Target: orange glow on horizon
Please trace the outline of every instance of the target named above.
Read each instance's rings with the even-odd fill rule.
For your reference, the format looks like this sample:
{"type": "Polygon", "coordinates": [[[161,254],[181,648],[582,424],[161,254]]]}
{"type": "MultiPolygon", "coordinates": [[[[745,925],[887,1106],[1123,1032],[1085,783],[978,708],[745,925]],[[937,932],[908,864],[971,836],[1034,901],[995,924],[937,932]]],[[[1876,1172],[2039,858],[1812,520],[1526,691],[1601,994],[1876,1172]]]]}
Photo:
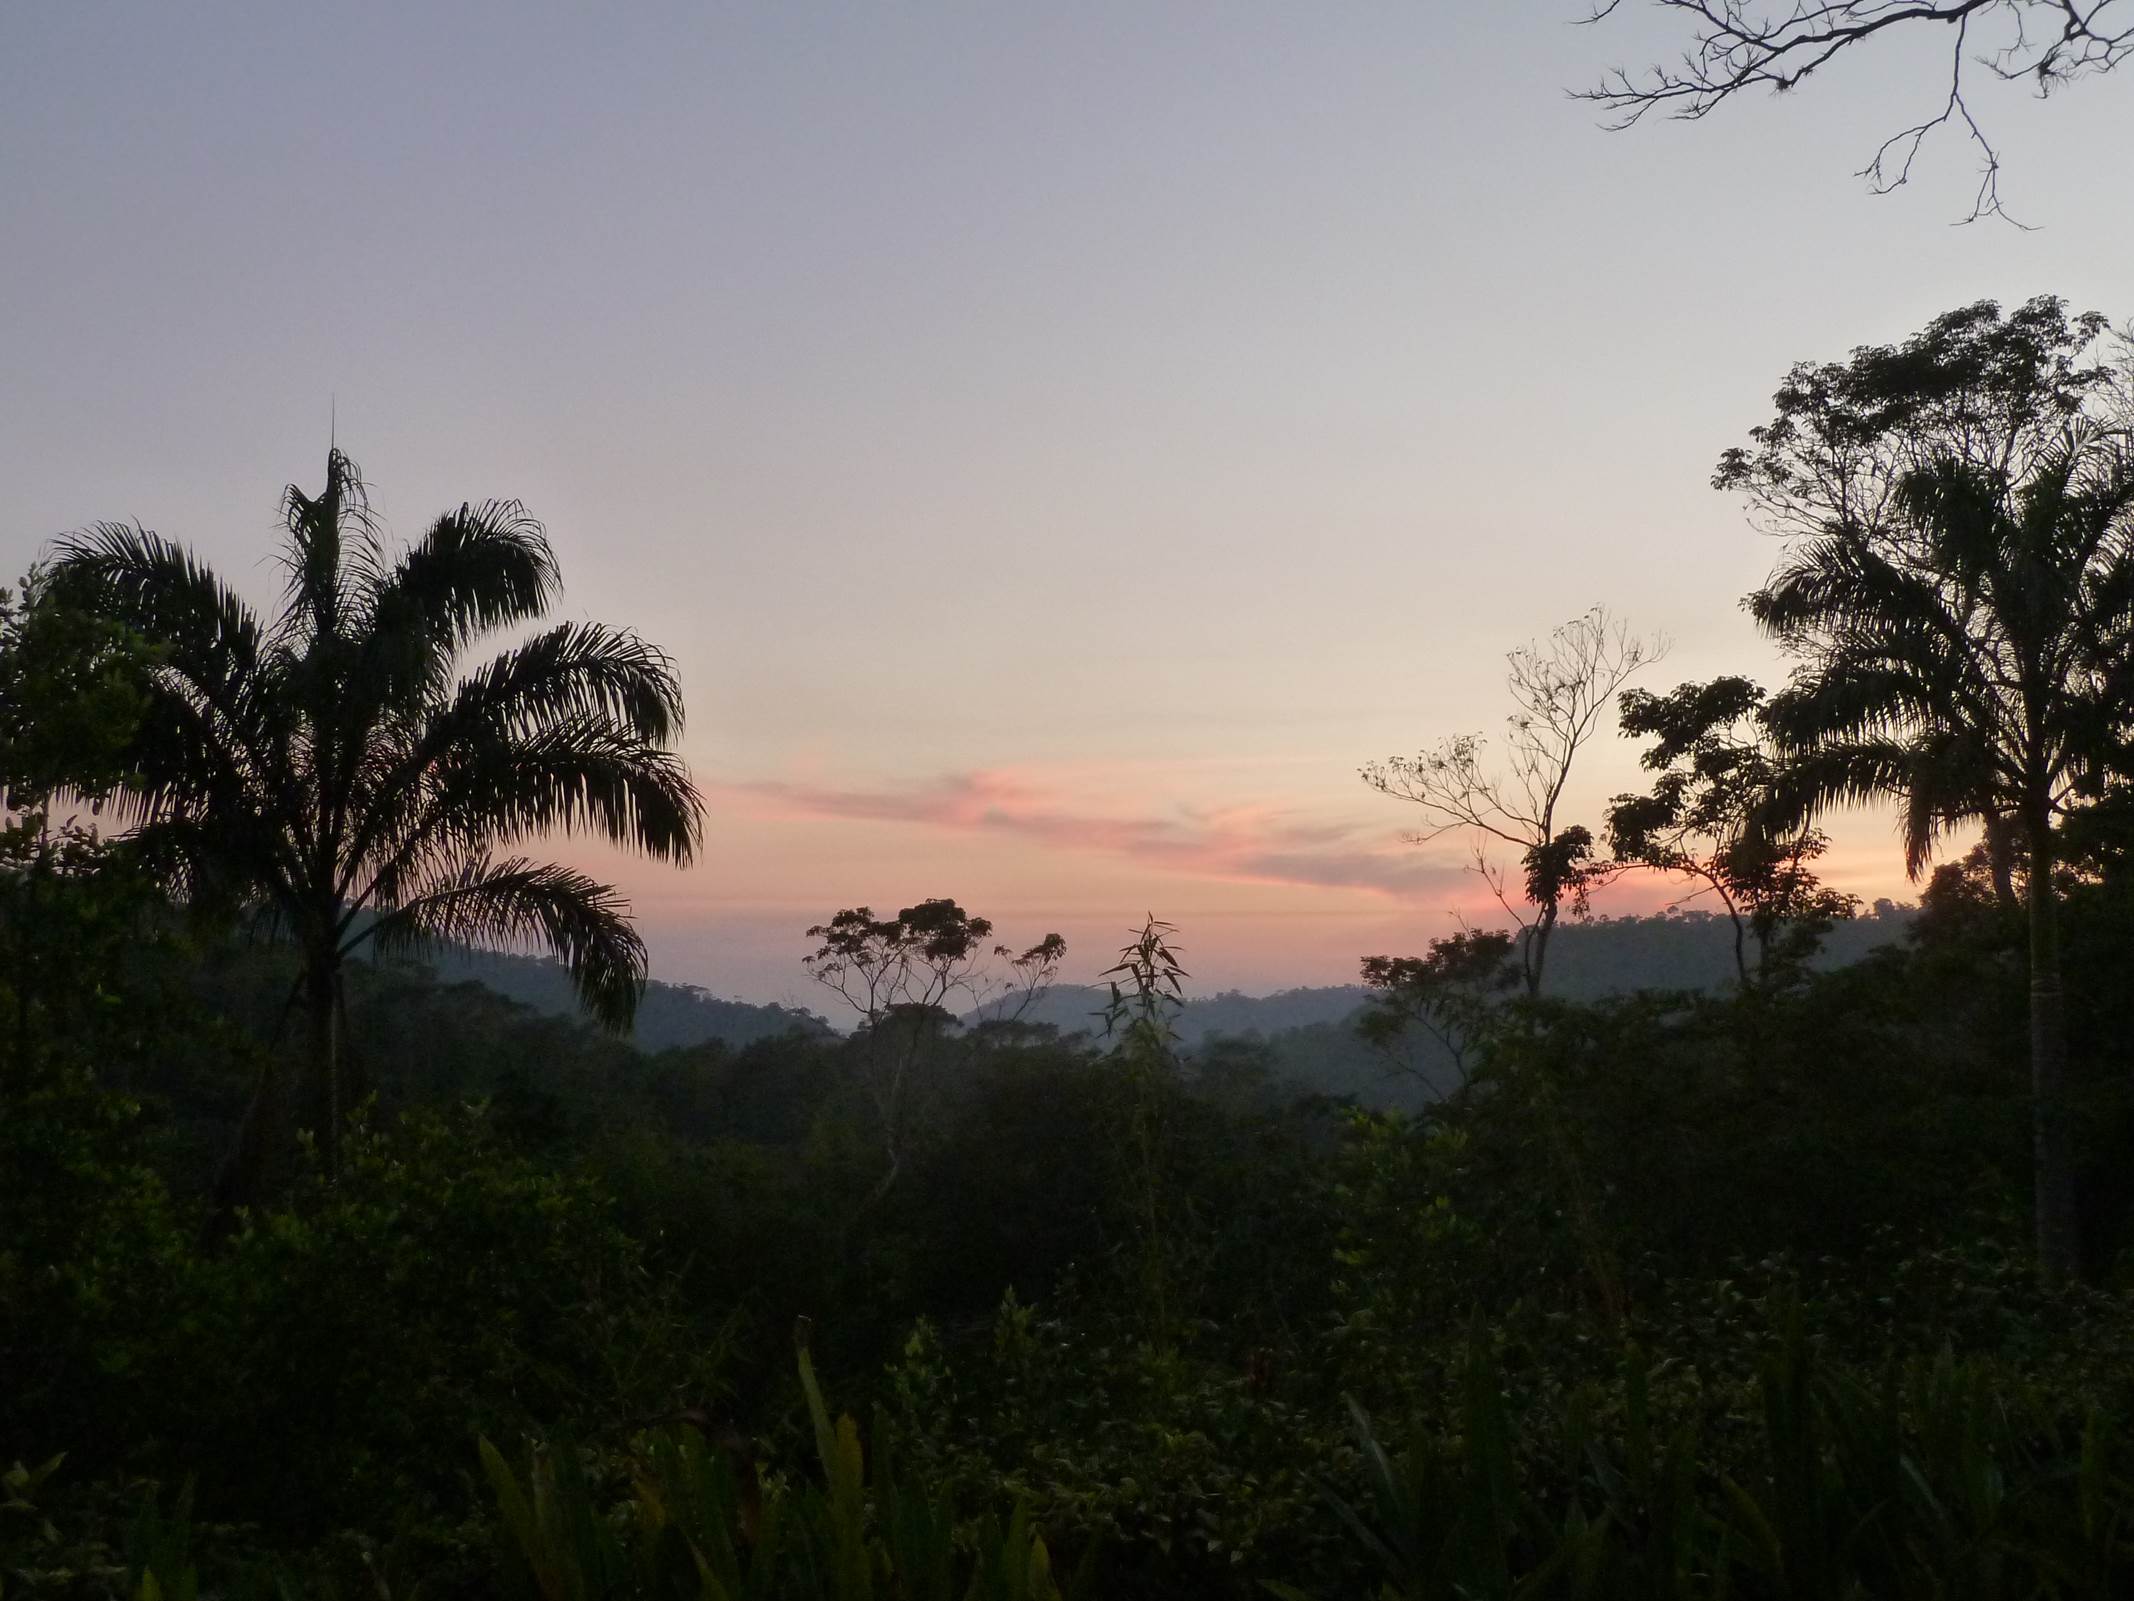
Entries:
{"type": "MultiPolygon", "coordinates": [[[[1179,924],[1195,992],[1352,983],[1363,955],[1411,952],[1462,926],[1504,926],[1510,921],[1457,839],[1416,846],[1368,795],[1345,805],[1290,803],[1200,804],[1177,799],[1176,786],[1153,786],[1168,802],[1129,803],[1143,792],[1108,768],[1085,763],[1068,770],[1033,766],[983,770],[910,785],[832,787],[781,780],[707,785],[711,816],[703,859],[686,873],[573,843],[563,853],[629,894],[660,976],[743,998],[816,1003],[799,968],[807,927],[845,906],[870,905],[880,912],[943,894],[992,919],[1010,944],[1056,930],[1069,939],[1068,980],[1091,981],[1145,914],[1179,924]]],[[[1862,900],[1916,898],[1900,871],[1886,815],[1865,811],[1838,820],[1823,876],[1862,900]]],[[[1714,909],[1683,880],[1633,872],[1596,894],[1592,914],[1603,917],[1714,909]]]]}

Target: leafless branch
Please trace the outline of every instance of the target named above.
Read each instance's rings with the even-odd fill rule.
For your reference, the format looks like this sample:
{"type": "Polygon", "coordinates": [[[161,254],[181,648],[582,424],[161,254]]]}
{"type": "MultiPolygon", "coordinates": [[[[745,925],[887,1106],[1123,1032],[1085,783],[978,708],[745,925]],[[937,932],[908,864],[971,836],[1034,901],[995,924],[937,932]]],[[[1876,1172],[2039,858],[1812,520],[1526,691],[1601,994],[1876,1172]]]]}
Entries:
{"type": "Polygon", "coordinates": [[[1422,809],[1428,825],[1413,838],[1425,842],[1453,832],[1469,832],[1476,844],[1475,869],[1526,936],[1522,947],[1530,989],[1538,989],[1548,934],[1566,897],[1580,911],[1589,869],[1575,865],[1585,859],[1583,830],[1565,830],[1558,815],[1577,754],[1596,731],[1626,680],[1665,653],[1665,640],[1634,637],[1625,625],[1598,606],[1539,641],[1508,653],[1506,683],[1514,709],[1506,721],[1501,760],[1494,770],[1483,762],[1487,744],[1479,734],[1456,735],[1411,757],[1395,757],[1363,767],[1361,776],[1372,788],[1422,809]],[[1502,870],[1492,867],[1487,854],[1491,844],[1515,849],[1526,877],[1521,897],[1536,910],[1531,921],[1516,911],[1502,870]]]}
{"type": "MultiPolygon", "coordinates": [[[[1951,38],[1949,84],[1938,111],[1885,140],[1859,175],[1879,194],[1905,185],[1925,139],[1940,128],[1959,124],[1983,160],[1981,179],[1967,222],[1991,215],[2014,222],[2001,204],[1999,154],[1966,101],[1966,67],[1982,69],[1999,81],[2027,81],[2041,96],[2063,83],[2112,70],[2134,53],[2134,5],[2125,0],[1651,0],[1663,10],[1687,17],[1693,40],[1675,63],[1658,63],[1638,74],[1614,68],[1596,85],[1572,94],[1609,112],[1611,129],[1629,129],[1655,110],[1678,120],[1699,120],[1747,89],[1789,92],[1841,54],[1900,28],[1945,27],[1951,38]],[[1981,56],[1967,56],[1974,25],[1991,18],[2008,27],[2009,41],[1981,56]]],[[[1580,21],[1599,24],[1622,10],[1624,0],[1603,0],[1580,21]]]]}

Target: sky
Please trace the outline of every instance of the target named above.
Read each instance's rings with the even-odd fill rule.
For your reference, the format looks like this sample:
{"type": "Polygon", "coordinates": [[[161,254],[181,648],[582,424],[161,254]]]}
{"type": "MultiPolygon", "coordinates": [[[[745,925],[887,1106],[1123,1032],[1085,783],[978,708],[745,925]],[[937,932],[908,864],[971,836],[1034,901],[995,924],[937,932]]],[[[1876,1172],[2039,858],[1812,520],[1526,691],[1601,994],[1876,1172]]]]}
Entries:
{"type": "MultiPolygon", "coordinates": [[[[1362,954],[1414,952],[1484,906],[1459,842],[1408,843],[1416,818],[1358,782],[1360,764],[1501,722],[1503,652],[1600,603],[1671,647],[1644,683],[1783,669],[1738,608],[1777,553],[1707,481],[1718,454],[1761,420],[1788,364],[1901,338],[1951,306],[2052,292],[2121,320],[2134,316],[2133,96],[2109,78],[2035,101],[2019,86],[1981,88],[2015,226],[1964,225],[1978,163],[1955,137],[1930,144],[1910,187],[1878,199],[1852,176],[1885,135],[1931,111],[1946,63],[1895,37],[1787,96],[1612,135],[1564,91],[1687,42],[1647,4],[1588,28],[1577,0],[1021,5],[467,4],[0,7],[0,563],[12,577],[60,531],[129,518],[188,543],[264,605],[281,485],[318,482],[331,426],[402,539],[460,500],[515,495],[547,524],[565,573],[564,614],[633,627],[674,655],[690,710],[684,750],[709,804],[705,851],[687,872],[556,841],[630,894],[659,976],[747,999],[809,1001],[803,930],[841,907],[952,895],[1020,946],[1057,928],[1086,979],[1147,913],[1174,922],[1199,990],[1347,981],[1362,954]]],[[[1906,892],[1886,817],[1839,819],[1829,877],[1867,896],[1906,892]]],[[[1638,781],[1633,747],[1609,736],[1573,785],[1581,816],[1638,781]]],[[[1651,884],[1617,889],[1602,910],[1665,904],[1651,884]]]]}

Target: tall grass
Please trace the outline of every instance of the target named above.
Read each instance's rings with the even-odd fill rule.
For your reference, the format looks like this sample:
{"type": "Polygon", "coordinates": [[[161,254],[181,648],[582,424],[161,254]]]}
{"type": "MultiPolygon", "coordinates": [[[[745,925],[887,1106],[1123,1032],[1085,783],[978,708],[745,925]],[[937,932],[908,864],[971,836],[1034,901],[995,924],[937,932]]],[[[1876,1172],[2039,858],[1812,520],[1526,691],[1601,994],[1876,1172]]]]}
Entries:
{"type": "MultiPolygon", "coordinates": [[[[1330,1510],[1349,1527],[1383,1601],[1574,1598],[1596,1601],[1836,1601],[1840,1598],[1944,1598],[1948,1601],[2134,1596],[2134,1446],[2122,1419],[2093,1407],[2072,1426],[2054,1397],[2014,1388],[1990,1369],[1945,1354],[1894,1366],[1875,1383],[1821,1364],[1791,1317],[1758,1374],[1752,1448],[1732,1472],[1694,1421],[1656,1428],[1642,1357],[1627,1365],[1621,1423],[1604,1439],[1575,1402],[1561,1421],[1567,1463],[1555,1474],[1526,1467],[1500,1374],[1479,1340],[1469,1346],[1455,1434],[1417,1435],[1401,1453],[1390,1452],[1361,1408],[1352,1409],[1366,1492],[1355,1501],[1329,1494],[1330,1510]]],[[[1274,1580],[1264,1588],[1287,1601],[1305,1601],[1305,1591],[1274,1580]]]]}
{"type": "Polygon", "coordinates": [[[572,1450],[535,1449],[517,1470],[485,1439],[479,1449],[502,1515],[506,1547],[505,1592],[532,1601],[935,1601],[1080,1601],[1097,1593],[1093,1549],[1065,1582],[1054,1574],[1050,1550],[1024,1507],[1002,1522],[996,1515],[964,1520],[948,1497],[902,1483],[880,1427],[870,1463],[854,1420],[829,1413],[805,1349],[798,1365],[815,1438],[817,1479],[793,1485],[763,1474],[690,1428],[668,1428],[644,1437],[634,1459],[631,1493],[620,1508],[603,1509],[572,1450]]]}

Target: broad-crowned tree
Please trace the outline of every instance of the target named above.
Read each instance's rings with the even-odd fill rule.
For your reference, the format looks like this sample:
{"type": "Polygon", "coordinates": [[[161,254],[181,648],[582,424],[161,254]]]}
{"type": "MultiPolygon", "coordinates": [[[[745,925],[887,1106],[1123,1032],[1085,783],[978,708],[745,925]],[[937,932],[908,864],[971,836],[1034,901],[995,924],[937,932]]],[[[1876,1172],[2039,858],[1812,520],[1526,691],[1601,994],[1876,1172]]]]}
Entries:
{"type": "Polygon", "coordinates": [[[908,1161],[923,1061],[957,1026],[953,1003],[977,1009],[995,1001],[993,1022],[1018,1022],[1050,987],[1067,947],[1055,932],[1021,953],[992,941],[992,921],[970,915],[953,900],[937,897],[900,910],[893,918],[879,918],[866,906],[842,910],[829,921],[806,930],[818,947],[802,961],[810,976],[844,1000],[860,1019],[858,1046],[868,1097],[874,1111],[885,1165],[865,1204],[876,1205],[894,1188],[908,1161]]]}
{"type": "Polygon", "coordinates": [[[1742,989],[1780,974],[1796,974],[1834,921],[1853,915],[1855,899],[1822,886],[1810,865],[1828,848],[1823,832],[1795,817],[1774,817],[1773,802],[1788,775],[1764,722],[1766,691],[1743,677],[1723,677],[1704,683],[1687,683],[1664,695],[1633,688],[1620,696],[1619,725],[1626,735],[1651,738],[1641,764],[1657,776],[1649,793],[1617,795],[1605,816],[1608,847],[1618,862],[1684,878],[1716,900],[1733,925],[1733,959],[1742,989]],[[1757,953],[1753,968],[1747,950],[1752,939],[1757,953]]]}

